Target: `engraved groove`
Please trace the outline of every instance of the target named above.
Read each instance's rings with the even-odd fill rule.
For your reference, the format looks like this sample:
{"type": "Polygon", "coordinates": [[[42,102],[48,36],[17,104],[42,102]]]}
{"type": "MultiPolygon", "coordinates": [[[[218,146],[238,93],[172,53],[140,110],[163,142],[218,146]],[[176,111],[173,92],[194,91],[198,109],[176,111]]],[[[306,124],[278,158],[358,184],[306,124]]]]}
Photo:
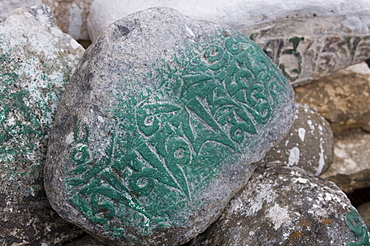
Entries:
{"type": "Polygon", "coordinates": [[[91,221],[103,226],[116,235],[118,229],[115,225],[130,211],[134,211],[138,214],[129,219],[141,221],[149,234],[153,225],[165,227],[183,223],[183,216],[176,212],[185,207],[198,206],[194,198],[198,196],[199,190],[207,188],[215,176],[219,175],[224,162],[236,162],[242,153],[253,148],[253,139],[259,139],[259,134],[274,116],[274,109],[285,102],[288,89],[281,74],[275,71],[272,64],[268,62],[266,56],[244,38],[228,37],[217,37],[212,44],[200,44],[196,47],[187,47],[183,54],[175,56],[172,63],[163,62],[162,66],[156,66],[156,73],[150,78],[159,81],[159,86],[153,91],[147,90],[135,98],[124,100],[117,95],[118,104],[111,112],[116,122],[106,126],[111,135],[103,153],[88,144],[93,139],[86,124],[80,121],[74,133],[75,136],[70,158],[73,164],[66,180],[72,204],[91,221]],[[152,202],[159,206],[149,206],[152,202]]]}

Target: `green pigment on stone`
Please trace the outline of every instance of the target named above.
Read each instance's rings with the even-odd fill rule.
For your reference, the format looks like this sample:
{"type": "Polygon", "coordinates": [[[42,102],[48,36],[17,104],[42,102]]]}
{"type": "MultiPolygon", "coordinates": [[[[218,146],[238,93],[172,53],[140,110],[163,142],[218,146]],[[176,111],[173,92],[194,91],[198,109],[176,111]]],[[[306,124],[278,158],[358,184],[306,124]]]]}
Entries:
{"type": "Polygon", "coordinates": [[[180,226],[185,222],[183,217],[175,215],[180,211],[185,214],[191,214],[190,208],[199,207],[201,203],[197,196],[200,190],[206,190],[220,173],[224,164],[235,165],[246,150],[253,147],[258,138],[259,131],[257,125],[266,125],[274,116],[274,111],[279,104],[284,103],[278,93],[286,93],[288,84],[262,51],[248,40],[241,37],[230,37],[228,33],[213,38],[211,43],[186,46],[186,50],[173,58],[175,62],[171,64],[165,62],[161,65],[157,64],[150,75],[158,83],[156,88],[151,91],[146,89],[127,100],[120,99],[122,95],[117,95],[118,105],[111,111],[116,121],[110,127],[110,145],[101,153],[89,148],[90,138],[89,127],[80,122],[74,132],[73,149],[70,158],[73,168],[65,179],[72,204],[92,222],[101,225],[114,236],[126,237],[123,224],[134,224],[144,230],[144,235],[150,235],[153,227],[167,228],[171,226],[180,226]]]}

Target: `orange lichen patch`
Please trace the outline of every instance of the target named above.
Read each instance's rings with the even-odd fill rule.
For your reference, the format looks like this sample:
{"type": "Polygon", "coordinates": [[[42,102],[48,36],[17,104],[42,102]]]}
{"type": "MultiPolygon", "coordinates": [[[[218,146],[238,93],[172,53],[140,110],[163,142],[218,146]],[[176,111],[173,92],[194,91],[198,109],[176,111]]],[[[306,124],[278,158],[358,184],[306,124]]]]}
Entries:
{"type": "Polygon", "coordinates": [[[322,220],[322,222],[323,225],[331,224],[332,222],[332,220],[330,219],[326,219],[322,220]]]}
{"type": "Polygon", "coordinates": [[[303,232],[299,231],[295,232],[294,232],[290,235],[289,240],[290,241],[295,240],[299,238],[303,235],[303,232]]]}
{"type": "Polygon", "coordinates": [[[298,224],[302,227],[307,227],[309,223],[307,219],[304,219],[298,224]]]}

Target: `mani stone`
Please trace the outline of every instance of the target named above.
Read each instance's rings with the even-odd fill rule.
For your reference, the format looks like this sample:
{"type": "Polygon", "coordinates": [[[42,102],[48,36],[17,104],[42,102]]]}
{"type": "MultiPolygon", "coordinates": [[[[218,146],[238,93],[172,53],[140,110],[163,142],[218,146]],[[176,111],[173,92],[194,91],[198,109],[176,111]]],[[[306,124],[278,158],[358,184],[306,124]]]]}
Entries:
{"type": "Polygon", "coordinates": [[[290,167],[295,166],[299,167],[317,176],[318,176],[327,171],[333,162],[334,154],[334,144],[332,131],[328,122],[312,108],[307,105],[296,103],[296,113],[294,122],[288,134],[279,144],[268,151],[261,163],[269,163],[273,162],[282,165],[286,165],[290,167]]]}
{"type": "Polygon", "coordinates": [[[309,83],[309,81],[328,75],[337,70],[370,58],[370,0],[328,0],[324,1],[318,0],[300,1],[270,0],[259,1],[251,0],[235,0],[226,2],[222,0],[180,0],[176,1],[160,0],[95,0],[91,5],[87,21],[87,25],[91,40],[95,40],[99,32],[107,25],[134,12],[156,6],[171,7],[194,19],[212,21],[216,23],[229,26],[234,29],[247,35],[263,49],[283,73],[291,84],[295,86],[309,83]]]}
{"type": "Polygon", "coordinates": [[[73,76],[71,84],[63,95],[50,138],[45,171],[45,189],[53,208],[65,219],[83,228],[90,234],[98,237],[109,245],[177,245],[186,242],[204,230],[218,217],[233,195],[244,185],[256,167],[253,163],[261,159],[268,149],[285,137],[294,119],[293,89],[260,48],[245,36],[229,28],[206,22],[195,21],[174,10],[166,8],[154,8],[133,14],[110,25],[88,49],[73,76]]]}
{"type": "Polygon", "coordinates": [[[69,81],[70,77],[83,53],[84,49],[68,35],[63,33],[55,25],[51,11],[45,5],[26,9],[18,9],[4,21],[0,25],[0,173],[0,245],[38,245],[45,244],[56,245],[79,235],[82,230],[62,220],[49,205],[43,186],[43,171],[48,135],[53,119],[54,112],[59,102],[60,96],[69,81]]]}
{"type": "Polygon", "coordinates": [[[364,62],[338,71],[335,73],[319,80],[316,80],[305,86],[295,88],[295,101],[306,104],[317,109],[320,114],[325,117],[330,124],[334,134],[337,134],[344,130],[352,128],[361,128],[370,131],[370,69],[367,64],[364,62]]]}
{"type": "Polygon", "coordinates": [[[296,167],[289,167],[272,164],[266,167],[260,166],[252,176],[244,189],[231,200],[220,218],[203,233],[191,241],[190,246],[219,246],[262,245],[266,246],[281,245],[294,246],[299,245],[312,246],[323,245],[342,246],[370,245],[368,230],[363,220],[356,209],[352,205],[344,193],[333,183],[319,178],[308,172],[296,167]]]}
{"type": "Polygon", "coordinates": [[[359,129],[354,129],[335,137],[334,154],[334,160],[332,165],[327,172],[322,175],[321,177],[335,182],[345,193],[350,193],[357,189],[366,188],[370,188],[370,148],[369,150],[370,142],[370,133],[362,131],[359,129]]]}

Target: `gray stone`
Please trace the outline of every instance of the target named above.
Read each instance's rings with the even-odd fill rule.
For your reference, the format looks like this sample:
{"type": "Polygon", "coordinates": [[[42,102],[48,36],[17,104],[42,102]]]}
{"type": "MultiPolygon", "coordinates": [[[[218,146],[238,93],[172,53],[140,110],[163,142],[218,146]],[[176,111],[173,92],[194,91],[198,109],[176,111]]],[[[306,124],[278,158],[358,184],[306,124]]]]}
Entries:
{"type": "Polygon", "coordinates": [[[368,203],[364,203],[357,207],[358,211],[369,229],[370,227],[370,202],[366,202],[368,203]]]}
{"type": "Polygon", "coordinates": [[[370,133],[362,131],[358,128],[353,130],[344,132],[343,134],[335,137],[334,154],[334,160],[332,165],[327,172],[322,175],[321,177],[335,182],[344,192],[349,193],[354,191],[355,189],[366,188],[370,187],[370,153],[369,149],[370,143],[370,133]]]}
{"type": "Polygon", "coordinates": [[[286,167],[275,165],[271,165],[266,168],[262,167],[258,168],[242,191],[232,199],[219,219],[202,234],[191,241],[190,246],[199,246],[210,245],[214,246],[267,245],[305,245],[309,246],[324,245],[370,245],[368,230],[358,212],[351,204],[346,196],[334,183],[320,179],[310,173],[296,167],[286,167]]]}
{"type": "Polygon", "coordinates": [[[226,2],[222,0],[189,0],[185,1],[179,0],[175,1],[161,0],[95,0],[91,6],[87,22],[91,39],[94,40],[105,26],[131,13],[151,7],[158,6],[171,7],[190,17],[199,20],[205,20],[229,26],[247,35],[259,45],[265,51],[293,85],[307,84],[311,80],[326,76],[334,71],[370,58],[370,2],[366,0],[358,0],[354,2],[350,0],[328,0],[324,1],[316,0],[304,1],[266,0],[262,1],[248,0],[235,0],[226,2]]]}
{"type": "Polygon", "coordinates": [[[295,88],[295,100],[300,103],[307,104],[317,109],[320,114],[328,120],[334,133],[335,134],[347,129],[354,128],[359,128],[370,129],[370,70],[366,63],[364,62],[339,71],[319,80],[316,80],[305,86],[295,88]]]}
{"type": "Polygon", "coordinates": [[[114,23],[89,47],[61,101],[48,146],[48,154],[45,172],[45,188],[52,205],[62,217],[112,245],[175,245],[184,243],[202,231],[217,218],[230,199],[246,182],[257,165],[251,164],[261,159],[268,149],[285,137],[294,119],[293,91],[290,85],[262,51],[245,36],[228,28],[211,23],[195,21],[171,9],[155,8],[136,13],[114,23]]]}
{"type": "Polygon", "coordinates": [[[54,245],[71,239],[83,231],[61,219],[50,207],[43,188],[43,169],[49,130],[53,121],[53,114],[59,102],[60,96],[64,90],[84,50],[79,44],[68,35],[64,34],[55,25],[52,14],[46,5],[27,9],[18,9],[0,25],[0,178],[0,245],[37,245],[43,243],[54,245]]]}
{"type": "Polygon", "coordinates": [[[312,173],[317,176],[327,171],[333,162],[334,152],[334,146],[333,135],[329,123],[311,107],[297,103],[295,120],[287,136],[279,144],[268,151],[261,163],[269,163],[273,162],[281,165],[296,166],[312,173]]]}

